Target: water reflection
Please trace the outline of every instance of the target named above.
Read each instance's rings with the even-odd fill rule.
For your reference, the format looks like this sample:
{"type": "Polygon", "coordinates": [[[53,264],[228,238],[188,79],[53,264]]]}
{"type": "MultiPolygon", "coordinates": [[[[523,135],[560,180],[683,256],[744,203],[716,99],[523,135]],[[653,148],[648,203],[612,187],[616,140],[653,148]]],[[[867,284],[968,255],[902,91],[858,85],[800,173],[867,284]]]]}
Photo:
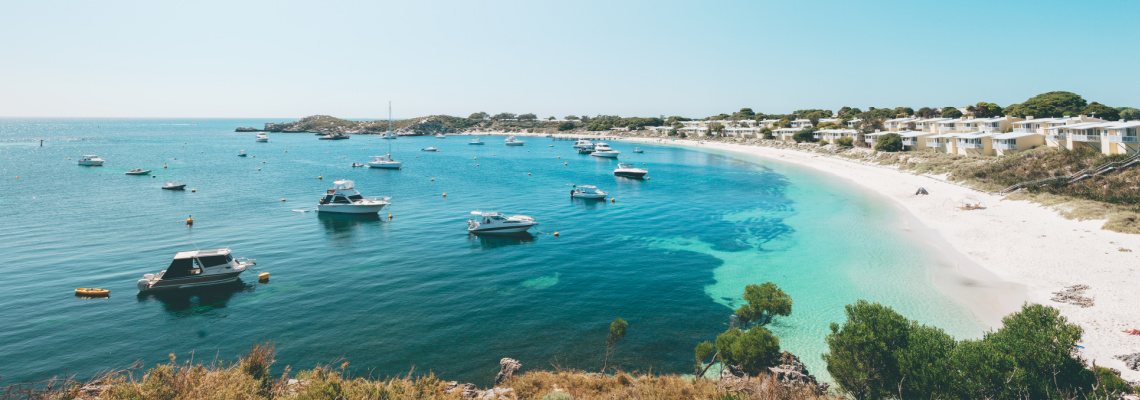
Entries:
{"type": "Polygon", "coordinates": [[[572,204],[586,210],[595,210],[600,208],[604,206],[608,203],[608,200],[603,198],[599,199],[579,198],[575,197],[570,199],[572,204]]]}
{"type": "Polygon", "coordinates": [[[377,214],[347,214],[325,213],[318,213],[318,218],[327,232],[334,239],[347,239],[351,237],[355,231],[359,229],[363,226],[372,225],[379,225],[383,219],[377,214]]]}
{"type": "Polygon", "coordinates": [[[502,247],[517,245],[526,245],[533,244],[537,240],[535,236],[529,233],[514,233],[512,234],[481,235],[469,234],[469,241],[478,243],[479,247],[484,250],[489,250],[502,247]]]}
{"type": "Polygon", "coordinates": [[[255,284],[238,281],[230,283],[215,285],[202,288],[180,289],[167,292],[147,293],[139,293],[137,297],[138,302],[156,302],[162,304],[164,311],[175,317],[187,317],[199,315],[208,315],[225,309],[235,294],[243,292],[253,292],[257,289],[255,284]]]}

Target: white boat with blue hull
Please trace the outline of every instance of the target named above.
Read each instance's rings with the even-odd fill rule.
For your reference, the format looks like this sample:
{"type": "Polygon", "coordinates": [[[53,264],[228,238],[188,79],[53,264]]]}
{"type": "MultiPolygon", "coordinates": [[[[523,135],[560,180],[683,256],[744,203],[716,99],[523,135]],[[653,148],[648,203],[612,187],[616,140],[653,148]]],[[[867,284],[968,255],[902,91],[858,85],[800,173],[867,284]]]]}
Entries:
{"type": "Polygon", "coordinates": [[[485,143],[481,138],[477,137],[468,142],[469,145],[485,145],[485,143]]]}
{"type": "Polygon", "coordinates": [[[83,155],[81,159],[78,161],[78,165],[83,166],[102,166],[105,161],[96,155],[83,155]]]}
{"type": "Polygon", "coordinates": [[[522,146],[526,143],[522,140],[518,140],[515,136],[509,136],[505,141],[505,145],[510,146],[522,146]]]}
{"type": "Polygon", "coordinates": [[[364,197],[354,188],[354,181],[339,179],[334,182],[334,187],[327,190],[324,197],[318,203],[318,212],[323,213],[352,214],[376,214],[389,204],[390,197],[364,197]]]}
{"type": "Polygon", "coordinates": [[[589,185],[577,185],[571,190],[571,198],[592,199],[605,199],[609,194],[600,190],[595,186],[589,185]]]}
{"type": "Polygon", "coordinates": [[[250,267],[256,264],[254,260],[232,257],[230,249],[222,249],[186,251],[177,253],[169,267],[157,274],[147,274],[136,283],[140,292],[153,292],[200,287],[231,283],[239,280],[240,274],[250,267]]]}
{"type": "Polygon", "coordinates": [[[520,215],[510,216],[509,217],[497,212],[474,211],[470,213],[478,217],[467,220],[468,226],[468,232],[476,234],[514,234],[525,233],[531,228],[539,224],[532,217],[520,215]]]}
{"type": "Polygon", "coordinates": [[[609,147],[607,143],[600,142],[594,144],[593,151],[591,155],[596,157],[613,158],[617,158],[620,152],[613,149],[609,147]]]}
{"type": "Polygon", "coordinates": [[[642,179],[648,172],[647,170],[639,168],[635,168],[633,164],[623,163],[619,163],[617,168],[613,172],[615,176],[637,179],[642,179]]]}

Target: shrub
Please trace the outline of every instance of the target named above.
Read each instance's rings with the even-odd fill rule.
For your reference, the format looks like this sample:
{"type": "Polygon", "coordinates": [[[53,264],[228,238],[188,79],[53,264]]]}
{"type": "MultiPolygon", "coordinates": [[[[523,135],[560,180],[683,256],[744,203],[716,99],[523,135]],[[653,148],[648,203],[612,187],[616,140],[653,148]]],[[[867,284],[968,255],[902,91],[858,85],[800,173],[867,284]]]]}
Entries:
{"type": "Polygon", "coordinates": [[[559,124],[558,123],[557,129],[560,131],[566,131],[575,129],[576,125],[572,122],[566,121],[568,122],[563,122],[559,124]]]}
{"type": "Polygon", "coordinates": [[[798,131],[793,134],[793,140],[798,143],[809,142],[813,142],[817,140],[814,137],[814,130],[810,128],[798,131]]]}
{"type": "Polygon", "coordinates": [[[895,152],[902,151],[903,149],[902,139],[900,135],[896,133],[888,133],[880,136],[876,142],[875,146],[875,150],[889,152],[895,152]]]}
{"type": "Polygon", "coordinates": [[[850,137],[841,137],[835,141],[835,145],[836,144],[843,147],[853,147],[854,138],[850,137]]]}
{"type": "Polygon", "coordinates": [[[765,371],[770,367],[775,365],[779,358],[780,351],[779,346],[779,340],[766,329],[760,326],[756,326],[746,331],[742,331],[738,328],[733,328],[718,336],[716,340],[716,347],[720,355],[721,360],[726,364],[736,366],[751,376],[756,376],[765,371]]]}
{"type": "Polygon", "coordinates": [[[897,384],[901,378],[899,367],[895,353],[905,347],[906,339],[911,323],[906,318],[889,308],[878,303],[870,303],[860,299],[856,304],[845,306],[847,321],[841,326],[835,323],[830,324],[831,333],[825,338],[830,351],[822,356],[827,365],[827,370],[840,387],[857,399],[880,399],[888,397],[897,392],[897,384]]]}

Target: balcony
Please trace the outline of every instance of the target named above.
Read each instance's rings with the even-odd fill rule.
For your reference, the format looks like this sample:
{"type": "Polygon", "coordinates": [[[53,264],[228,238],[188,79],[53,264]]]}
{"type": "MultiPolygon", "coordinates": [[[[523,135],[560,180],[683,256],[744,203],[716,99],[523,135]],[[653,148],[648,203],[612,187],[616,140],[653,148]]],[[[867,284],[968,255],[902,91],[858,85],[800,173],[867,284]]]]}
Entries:
{"type": "Polygon", "coordinates": [[[982,143],[968,142],[960,141],[955,145],[959,148],[970,149],[983,149],[984,147],[982,143]]]}
{"type": "Polygon", "coordinates": [[[1046,135],[1046,139],[1048,140],[1055,141],[1065,141],[1067,140],[1066,135],[1062,134],[1054,134],[1052,135],[1046,135]]]}
{"type": "Polygon", "coordinates": [[[1011,141],[1007,143],[1003,142],[995,142],[993,146],[994,149],[1003,150],[1017,150],[1016,142],[1011,141]]]}
{"type": "Polygon", "coordinates": [[[876,139],[876,138],[867,136],[869,137],[867,137],[865,138],[865,142],[868,143],[875,143],[876,139]]]}
{"type": "Polygon", "coordinates": [[[941,142],[936,140],[928,140],[927,142],[927,146],[933,148],[939,148],[944,147],[944,143],[941,142]]]}
{"type": "Polygon", "coordinates": [[[1013,133],[1035,133],[1035,130],[1031,128],[1025,127],[1017,127],[1013,128],[1013,133]]]}
{"type": "Polygon", "coordinates": [[[1101,142],[1101,135],[1081,135],[1075,134],[1071,137],[1073,141],[1086,142],[1101,142]]]}
{"type": "Polygon", "coordinates": [[[1130,143],[1134,144],[1138,143],[1138,136],[1118,136],[1112,135],[1108,137],[1108,141],[1112,143],[1130,143]]]}
{"type": "Polygon", "coordinates": [[[813,134],[813,138],[816,139],[822,139],[823,137],[823,135],[819,134],[813,134]]]}
{"type": "Polygon", "coordinates": [[[903,138],[901,143],[905,146],[917,146],[919,141],[915,138],[903,138]]]}

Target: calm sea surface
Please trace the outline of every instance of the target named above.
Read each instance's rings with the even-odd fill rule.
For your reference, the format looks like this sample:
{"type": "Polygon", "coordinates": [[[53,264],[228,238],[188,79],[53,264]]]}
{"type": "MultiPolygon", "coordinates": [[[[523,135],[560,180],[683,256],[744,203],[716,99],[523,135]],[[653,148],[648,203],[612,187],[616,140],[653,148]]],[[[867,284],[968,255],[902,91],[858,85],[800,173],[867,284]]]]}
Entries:
{"type": "Polygon", "coordinates": [[[648,153],[633,155],[631,143],[610,143],[622,156],[650,170],[651,181],[635,181],[612,176],[617,161],[576,154],[570,142],[531,137],[523,147],[504,147],[501,137],[485,137],[487,146],[468,146],[466,137],[398,139],[392,142],[394,157],[406,163],[401,171],[349,167],[388,150],[388,141],[358,135],[343,141],[318,141],[313,134],[272,134],[270,143],[254,143],[254,133],[233,133],[236,126],[259,126],[268,120],[52,119],[0,119],[0,385],[65,375],[90,376],[106,368],[163,362],[173,352],[183,359],[232,361],[260,340],[277,344],[279,364],[299,369],[347,360],[353,373],[381,376],[431,371],[446,379],[489,384],[502,357],[518,358],[526,368],[601,368],[607,324],[618,316],[630,322],[627,339],[616,347],[615,360],[623,368],[679,373],[692,372],[694,345],[723,331],[746,283],[776,282],[795,299],[794,314],[771,325],[783,347],[800,355],[814,373],[826,375],[820,360],[829,323],[843,321],[843,306],[859,299],[877,301],[959,337],[980,336],[983,327],[966,309],[937,291],[927,277],[933,251],[905,234],[898,211],[846,182],[789,165],[664,146],[642,146],[648,153]],[[241,286],[158,297],[137,295],[136,279],[165,269],[175,252],[229,246],[237,257],[252,257],[273,279],[262,285],[248,272],[241,286]],[[293,212],[312,208],[335,178],[353,179],[365,196],[391,196],[393,205],[377,220],[293,212]],[[474,209],[529,215],[541,222],[533,240],[469,236],[465,221],[474,209]],[[571,184],[593,184],[617,197],[616,203],[569,199],[571,184]],[[111,289],[107,299],[78,299],[71,291],[79,286],[111,289]],[[102,167],[76,166],[81,154],[97,154],[108,161],[102,167]],[[160,191],[164,179],[176,179],[197,192],[160,191]],[[123,175],[134,167],[154,170],[155,178],[123,175]],[[441,148],[439,153],[418,152],[427,145],[441,148]],[[191,230],[183,222],[191,214],[196,222],[191,230]]]}

